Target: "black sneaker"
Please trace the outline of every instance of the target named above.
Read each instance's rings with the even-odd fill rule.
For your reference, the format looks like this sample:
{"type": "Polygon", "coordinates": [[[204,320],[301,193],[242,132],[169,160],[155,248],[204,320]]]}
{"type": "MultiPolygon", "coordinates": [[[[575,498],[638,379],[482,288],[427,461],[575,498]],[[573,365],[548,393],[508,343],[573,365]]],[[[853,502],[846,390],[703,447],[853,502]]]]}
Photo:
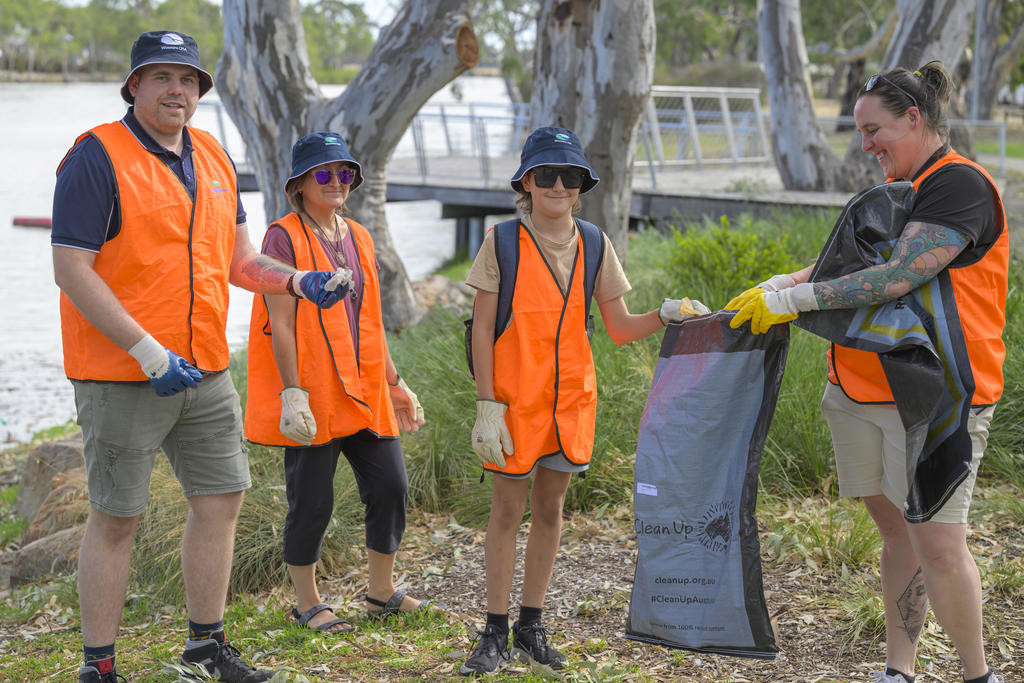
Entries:
{"type": "Polygon", "coordinates": [[[100,670],[93,666],[82,666],[79,671],[79,683],[118,683],[127,680],[119,675],[113,670],[109,672],[100,674],[100,670]]]}
{"type": "Polygon", "coordinates": [[[488,624],[483,632],[477,631],[474,650],[460,668],[459,673],[464,676],[493,675],[509,664],[510,656],[508,649],[508,633],[502,633],[493,625],[488,624]]]}
{"type": "Polygon", "coordinates": [[[543,667],[553,670],[563,669],[567,661],[563,654],[548,644],[546,631],[545,627],[538,623],[521,627],[517,619],[512,628],[513,636],[513,654],[526,662],[533,661],[543,667]]]}
{"type": "MultiPolygon", "coordinates": [[[[228,683],[259,683],[268,680],[274,675],[273,671],[254,668],[240,658],[240,653],[235,647],[223,641],[223,633],[218,633],[212,638],[200,641],[201,645],[186,649],[180,660],[182,665],[202,665],[211,674],[219,677],[217,680],[228,683]]],[[[179,681],[188,681],[188,678],[179,677],[179,681]]]]}

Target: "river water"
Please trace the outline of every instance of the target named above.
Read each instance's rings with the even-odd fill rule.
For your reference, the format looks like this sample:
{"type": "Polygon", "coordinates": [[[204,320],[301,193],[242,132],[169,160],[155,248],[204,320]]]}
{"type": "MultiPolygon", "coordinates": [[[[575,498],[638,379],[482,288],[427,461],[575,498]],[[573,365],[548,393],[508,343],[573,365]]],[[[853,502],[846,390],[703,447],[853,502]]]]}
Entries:
{"type": "MultiPolygon", "coordinates": [[[[54,283],[48,229],[13,227],[14,216],[50,216],[55,169],[76,136],[98,123],[122,118],[125,108],[114,83],[28,84],[0,83],[0,124],[6,132],[0,158],[0,364],[0,445],[26,439],[38,430],[74,419],[73,393],[62,368],[57,287],[54,283]]],[[[439,202],[410,202],[387,204],[387,217],[394,244],[411,278],[423,278],[451,255],[454,245],[454,221],[441,219],[439,202]]],[[[437,103],[455,102],[459,91],[473,94],[474,101],[508,102],[499,78],[461,76],[454,90],[447,86],[430,101],[437,103]]],[[[245,345],[252,294],[232,286],[227,333],[232,349],[245,345]]],[[[266,226],[261,193],[243,193],[242,200],[247,211],[250,236],[255,246],[260,243],[266,226]]],[[[214,111],[201,106],[192,123],[217,135],[221,134],[214,111]]],[[[226,116],[227,126],[225,145],[238,162],[241,158],[240,138],[226,116]]],[[[326,95],[336,95],[342,88],[324,86],[326,95]]],[[[216,99],[215,91],[205,96],[203,101],[216,99]]]]}

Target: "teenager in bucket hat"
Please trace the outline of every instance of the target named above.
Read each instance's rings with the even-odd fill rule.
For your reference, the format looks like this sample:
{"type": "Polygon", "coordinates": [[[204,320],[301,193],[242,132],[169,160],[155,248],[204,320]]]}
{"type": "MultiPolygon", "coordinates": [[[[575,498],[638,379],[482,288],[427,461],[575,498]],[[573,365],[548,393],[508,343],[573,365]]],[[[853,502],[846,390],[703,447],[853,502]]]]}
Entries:
{"type": "Polygon", "coordinates": [[[198,48],[191,37],[170,30],[143,33],[132,48],[132,69],[122,86],[122,95],[131,105],[122,120],[97,125],[80,136],[57,168],[51,239],[55,279],[62,291],[60,304],[65,370],[75,389],[91,507],[77,564],[84,660],[78,683],[116,683],[115,641],[130,577],[130,560],[135,529],[148,502],[151,473],[157,451],[162,449],[172,466],[189,506],[181,550],[189,632],[180,660],[183,665],[202,664],[221,681],[252,683],[268,680],[274,672],[252,667],[226,639],[223,621],[237,522],[245,490],[251,486],[238,397],[228,372],[229,352],[226,334],[229,283],[257,293],[294,293],[327,308],[339,302],[346,290],[329,286],[335,271],[302,272],[255,252],[250,242],[233,162],[218,141],[207,132],[186,125],[213,80],[199,66],[198,48]]]}
{"type": "Polygon", "coordinates": [[[588,331],[587,281],[594,272],[593,293],[610,336],[618,345],[641,339],[672,323],[709,312],[698,300],[665,300],[660,309],[631,315],[622,296],[631,289],[608,237],[596,226],[573,216],[580,209],[579,197],[599,182],[574,131],[556,127],[541,127],[531,133],[523,147],[520,166],[510,181],[522,214],[518,220],[500,224],[488,232],[465,282],[476,289],[472,328],[472,358],[477,390],[477,417],[472,433],[472,447],[493,477],[492,504],[485,547],[487,621],[470,655],[460,668],[461,675],[487,675],[504,667],[514,657],[551,669],[564,668],[567,658],[550,644],[542,620],[543,606],[559,545],[563,502],[572,474],[588,470],[593,445],[597,399],[595,372],[588,331]],[[522,598],[509,649],[509,600],[516,559],[516,536],[529,496],[532,521],[526,551],[522,598]],[[495,246],[502,241],[501,262],[515,274],[510,316],[496,325],[502,270],[495,246]],[[512,266],[505,261],[506,245],[518,254],[512,266]]]}
{"type": "Polygon", "coordinates": [[[383,321],[379,279],[373,241],[365,227],[345,216],[347,196],[362,183],[361,168],[339,133],[323,131],[302,136],[293,146],[291,171],[284,190],[294,211],[270,224],[263,243],[263,253],[301,269],[340,269],[349,287],[343,305],[326,312],[284,295],[254,298],[250,325],[245,436],[254,443],[283,447],[288,510],[283,527],[283,557],[297,597],[291,615],[301,625],[324,633],[346,633],[355,628],[320,599],[315,570],[334,507],[334,480],[341,453],[350,464],[366,511],[364,518],[368,563],[367,612],[382,616],[428,608],[429,602],[414,599],[394,586],[393,567],[406,524],[407,476],[398,431],[416,431],[425,421],[417,397],[400,377],[389,354],[383,321]]]}
{"type": "Polygon", "coordinates": [[[131,67],[120,89],[122,98],[129,104],[135,104],[135,98],[129,88],[129,82],[140,68],[152,64],[180,64],[196,68],[199,80],[199,98],[205,95],[213,86],[212,76],[200,66],[199,48],[194,38],[187,34],[166,30],[144,32],[134,43],[131,50],[131,67]]]}

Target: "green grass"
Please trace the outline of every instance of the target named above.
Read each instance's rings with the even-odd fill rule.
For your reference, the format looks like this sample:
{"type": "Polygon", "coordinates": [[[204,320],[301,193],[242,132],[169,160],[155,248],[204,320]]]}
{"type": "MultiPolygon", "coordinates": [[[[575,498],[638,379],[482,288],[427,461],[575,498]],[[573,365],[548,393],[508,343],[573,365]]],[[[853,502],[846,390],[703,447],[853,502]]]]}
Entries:
{"type": "MultiPolygon", "coordinates": [[[[1024,142],[1007,140],[1005,147],[1006,156],[1012,158],[1024,158],[1024,142]]],[[[999,145],[997,141],[977,141],[976,139],[975,144],[976,150],[980,153],[994,155],[999,154],[999,145]]]]}

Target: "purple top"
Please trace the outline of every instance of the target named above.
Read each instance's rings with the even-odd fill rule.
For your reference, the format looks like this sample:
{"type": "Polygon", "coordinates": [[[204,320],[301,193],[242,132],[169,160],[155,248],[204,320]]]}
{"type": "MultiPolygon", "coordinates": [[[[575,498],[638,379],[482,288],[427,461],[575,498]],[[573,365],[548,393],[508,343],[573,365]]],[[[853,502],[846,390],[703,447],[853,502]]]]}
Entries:
{"type": "MultiPolygon", "coordinates": [[[[318,238],[334,270],[344,265],[352,270],[352,281],[350,285],[350,294],[343,299],[354,343],[358,322],[358,298],[363,295],[364,276],[359,259],[351,228],[340,242],[326,241],[314,230],[309,231],[318,238]],[[336,263],[333,251],[338,251],[343,254],[346,264],[336,263]]],[[[262,252],[294,267],[296,262],[292,245],[287,232],[278,225],[270,225],[263,240],[262,252]]],[[[379,264],[375,264],[379,272],[379,264]]]]}

